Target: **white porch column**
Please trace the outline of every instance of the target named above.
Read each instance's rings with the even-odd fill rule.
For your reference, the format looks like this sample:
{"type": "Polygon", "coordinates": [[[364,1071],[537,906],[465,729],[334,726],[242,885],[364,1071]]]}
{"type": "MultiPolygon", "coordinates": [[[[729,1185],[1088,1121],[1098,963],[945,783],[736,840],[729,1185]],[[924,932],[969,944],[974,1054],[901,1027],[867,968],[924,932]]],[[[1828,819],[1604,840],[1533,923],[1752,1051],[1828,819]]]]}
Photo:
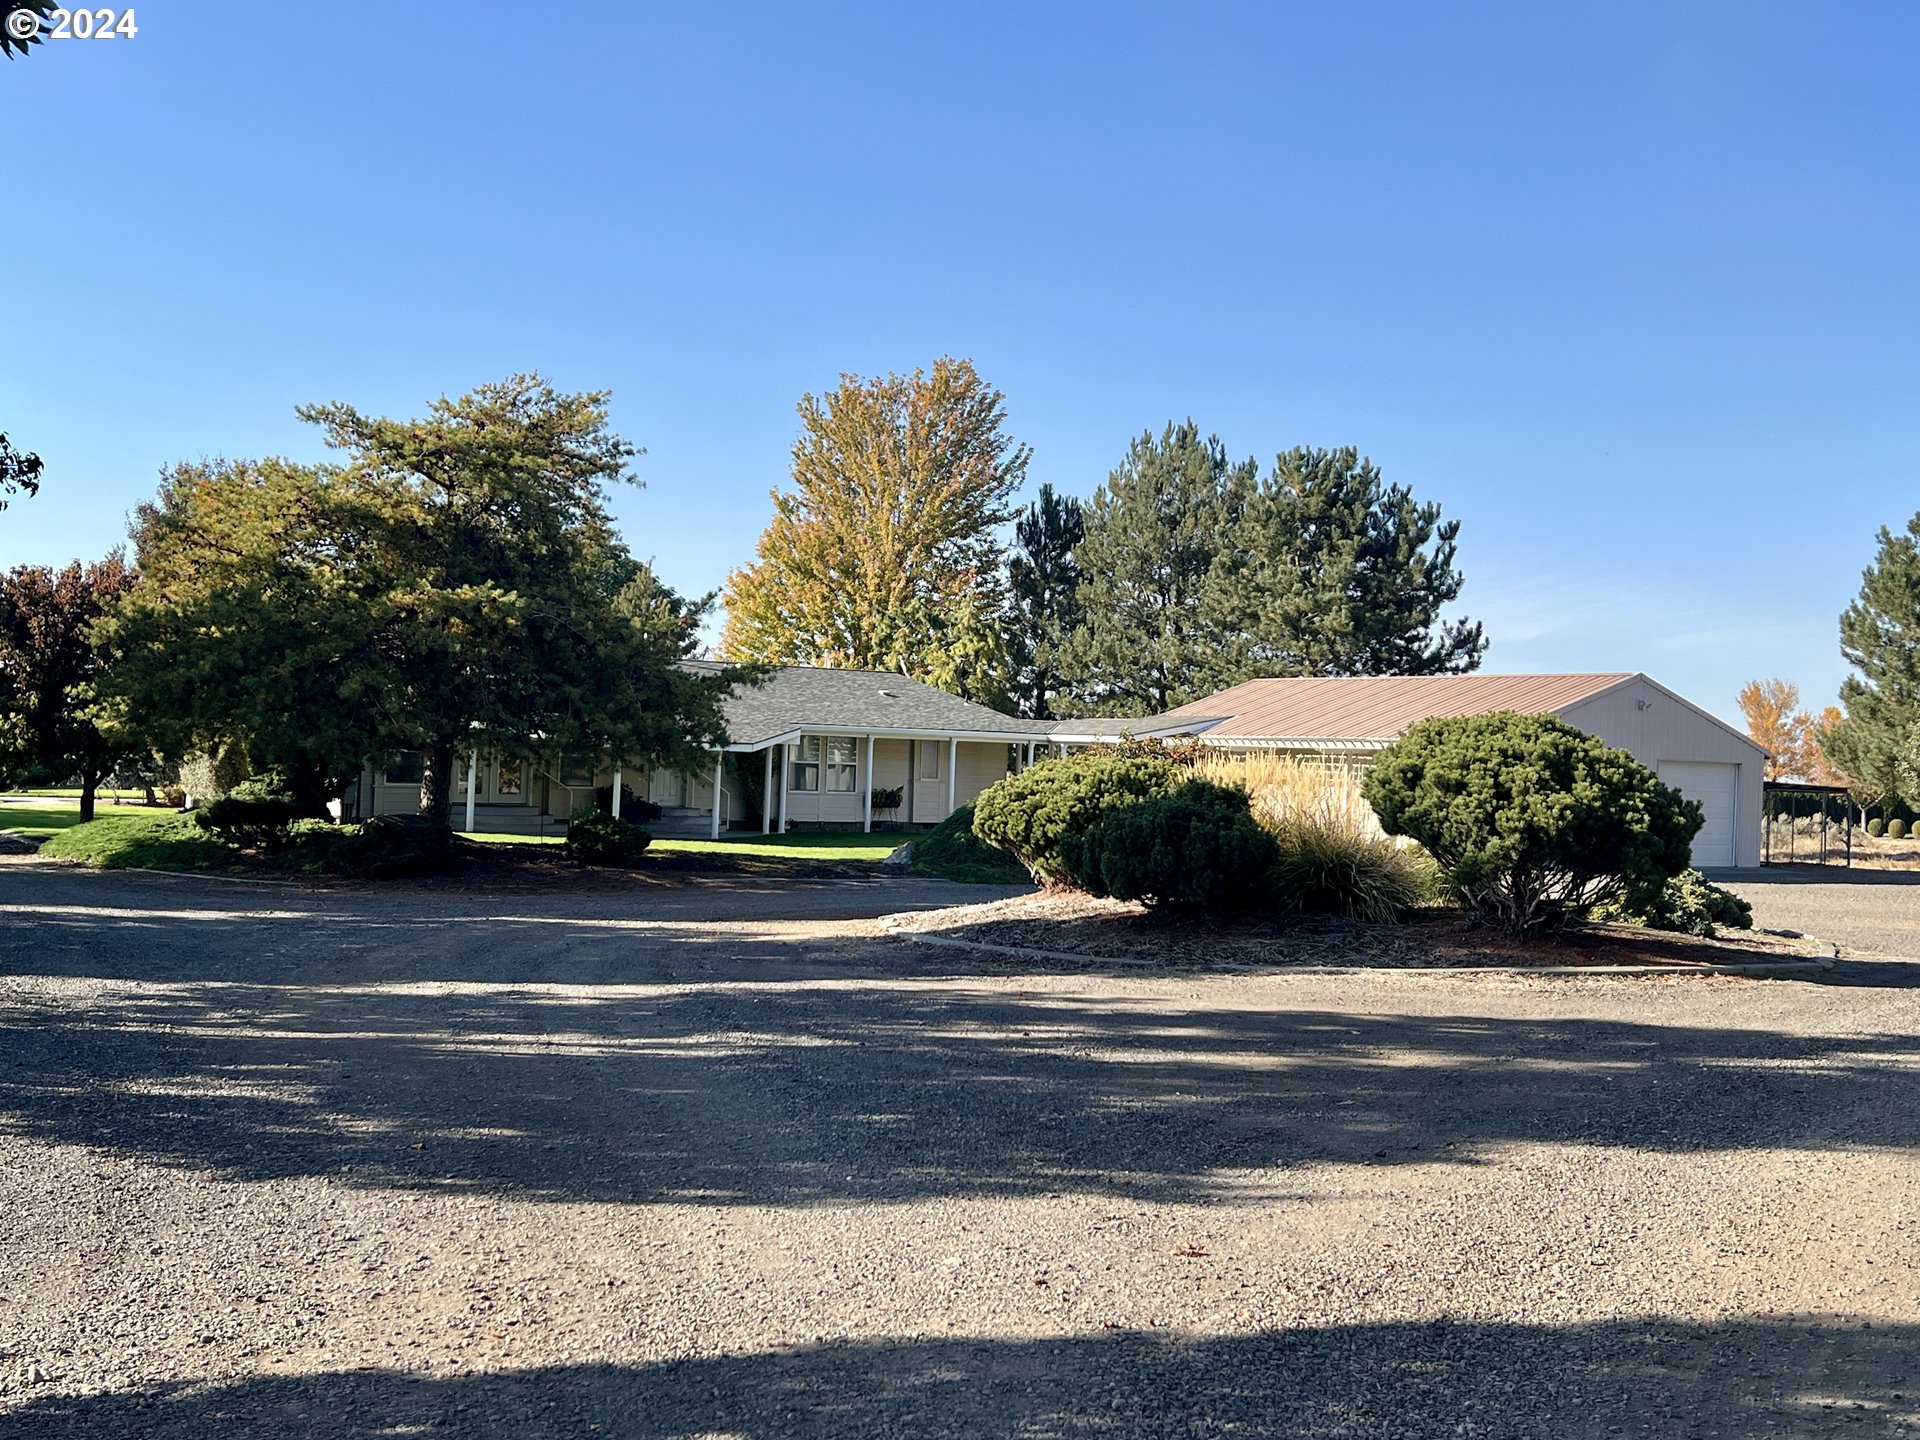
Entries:
{"type": "Polygon", "coordinates": [[[611,798],[611,816],[616,819],[620,818],[623,782],[623,769],[616,764],[613,775],[611,798]]]}
{"type": "Polygon", "coordinates": [[[763,827],[762,831],[763,835],[771,834],[775,799],[772,788],[774,746],[768,746],[765,752],[765,774],[762,793],[763,827]]]}
{"type": "Polygon", "coordinates": [[[955,808],[957,773],[957,755],[958,739],[950,739],[946,781],[946,815],[951,816],[955,808]]]}
{"type": "Polygon", "coordinates": [[[787,834],[789,810],[789,792],[791,773],[791,746],[783,742],[780,747],[780,769],[781,781],[779,823],[779,833],[787,834]]]}
{"type": "Polygon", "coordinates": [[[469,833],[474,832],[476,821],[477,750],[471,750],[466,785],[465,808],[465,830],[469,833]]]}
{"type": "Polygon", "coordinates": [[[872,825],[872,816],[873,770],[875,743],[874,737],[870,732],[866,738],[865,772],[864,776],[863,833],[871,833],[872,825]]]}
{"type": "Polygon", "coordinates": [[[716,757],[713,778],[712,815],[710,835],[713,840],[719,840],[721,829],[721,815],[724,751],[715,751],[716,757]]]}

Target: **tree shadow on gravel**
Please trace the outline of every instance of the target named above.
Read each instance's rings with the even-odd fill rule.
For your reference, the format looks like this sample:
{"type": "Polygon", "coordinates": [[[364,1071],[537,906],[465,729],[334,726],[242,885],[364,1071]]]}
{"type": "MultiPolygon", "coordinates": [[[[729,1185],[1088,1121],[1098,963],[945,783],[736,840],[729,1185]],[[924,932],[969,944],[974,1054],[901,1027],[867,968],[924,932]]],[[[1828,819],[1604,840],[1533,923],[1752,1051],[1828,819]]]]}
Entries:
{"type": "Polygon", "coordinates": [[[1911,1327],[1861,1329],[1830,1322],[1694,1326],[1652,1321],[1562,1328],[1480,1324],[1389,1324],[1275,1332],[1191,1342],[1121,1331],[1105,1337],[1030,1341],[976,1340],[850,1344],[637,1367],[581,1365],[431,1379],[379,1370],[161,1387],[76,1398],[30,1399],[0,1417],[0,1440],[188,1440],[294,1436],[349,1440],[412,1434],[557,1440],[595,1433],[620,1440],[897,1436],[1144,1437],[1149,1436],[1484,1437],[1488,1440],[1585,1440],[1588,1436],[1909,1438],[1920,1424],[1913,1358],[1920,1333],[1911,1327]]]}

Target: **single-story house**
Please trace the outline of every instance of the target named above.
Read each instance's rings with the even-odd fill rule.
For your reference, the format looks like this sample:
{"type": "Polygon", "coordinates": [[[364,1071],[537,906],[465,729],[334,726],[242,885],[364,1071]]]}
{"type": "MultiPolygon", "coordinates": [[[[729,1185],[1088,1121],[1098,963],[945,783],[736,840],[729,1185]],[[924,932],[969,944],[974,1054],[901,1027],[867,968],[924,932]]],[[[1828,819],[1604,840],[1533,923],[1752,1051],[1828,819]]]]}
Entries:
{"type": "Polygon", "coordinates": [[[1705,823],[1692,845],[1694,865],[1702,869],[1759,865],[1765,750],[1742,732],[1642,674],[1599,674],[1317,678],[1279,678],[1248,681],[1157,717],[1156,725],[1187,725],[1209,745],[1231,750],[1272,750],[1367,760],[1421,719],[1505,710],[1550,714],[1632,755],[1705,810],[1705,823]]]}
{"type": "MultiPolygon", "coordinates": [[[[1365,762],[1419,719],[1507,710],[1550,713],[1633,754],[1708,812],[1694,847],[1695,865],[1708,868],[1759,864],[1762,749],[1747,736],[1640,674],[1265,679],[1249,681],[1153,718],[1037,721],[1011,717],[905,677],[885,672],[782,666],[761,686],[742,689],[724,703],[729,742],[701,770],[639,769],[592,756],[476,755],[454,801],[467,829],[526,833],[553,828],[602,789],[623,787],[663,808],[656,832],[712,835],[751,820],[742,782],[766,789],[757,827],[768,833],[794,824],[872,828],[877,821],[929,826],[1039,755],[1122,738],[1193,736],[1225,750],[1275,750],[1365,762]],[[875,791],[899,793],[898,805],[875,807],[875,791]]],[[[421,760],[405,755],[383,768],[369,767],[349,798],[348,814],[405,813],[417,805],[421,760]]]]}

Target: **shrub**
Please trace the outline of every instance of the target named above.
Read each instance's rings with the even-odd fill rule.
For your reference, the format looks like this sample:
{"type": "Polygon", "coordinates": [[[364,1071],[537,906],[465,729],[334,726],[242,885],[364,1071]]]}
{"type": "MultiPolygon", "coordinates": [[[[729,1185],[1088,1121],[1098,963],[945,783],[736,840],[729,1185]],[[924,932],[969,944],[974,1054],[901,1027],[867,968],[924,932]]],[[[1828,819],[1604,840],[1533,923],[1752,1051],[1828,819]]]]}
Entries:
{"type": "Polygon", "coordinates": [[[1668,879],[1688,867],[1691,840],[1702,824],[1702,812],[1632,757],[1551,716],[1500,713],[1423,720],[1381,753],[1362,785],[1387,831],[1416,839],[1438,863],[1446,885],[1482,920],[1521,932],[1584,918],[1596,905],[1611,901],[1633,911],[1650,908],[1668,879]]]}
{"type": "Polygon", "coordinates": [[[1869,835],[1876,838],[1883,836],[1887,828],[1884,820],[1878,817],[1867,820],[1865,829],[1869,835]]]}
{"type": "Polygon", "coordinates": [[[1069,880],[1092,894],[1151,903],[1220,908],[1245,902],[1257,892],[1276,859],[1274,840],[1251,816],[1248,797],[1240,790],[1201,780],[1190,780],[1169,793],[1106,808],[1085,828],[1064,833],[1060,850],[1069,880]]]}
{"type": "Polygon", "coordinates": [[[1022,883],[1029,878],[1026,870],[1014,857],[981,841],[974,832],[974,806],[971,802],[958,806],[948,818],[915,840],[911,868],[916,873],[970,883],[1022,883]]]}
{"type": "Polygon", "coordinates": [[[1896,817],[1888,822],[1885,828],[1886,837],[1897,840],[1906,838],[1909,832],[1908,821],[1896,817]]]}
{"type": "Polygon", "coordinates": [[[570,817],[565,845],[567,856],[581,864],[624,866],[634,864],[650,845],[652,837],[649,831],[622,818],[618,819],[590,808],[581,808],[570,817]]]}
{"type": "Polygon", "coordinates": [[[1069,882],[1061,847],[1065,836],[1084,832],[1104,811],[1170,793],[1185,777],[1180,767],[1158,756],[1130,756],[1089,751],[1047,760],[988,788],[975,800],[974,833],[979,839],[1016,857],[1040,884],[1069,882]]]}
{"type": "Polygon", "coordinates": [[[1640,925],[1706,937],[1712,936],[1716,928],[1751,929],[1752,913],[1750,904],[1736,894],[1710,883],[1699,871],[1689,869],[1671,878],[1648,905],[1635,909],[1619,904],[1604,904],[1594,909],[1591,919],[1640,925]]]}
{"type": "Polygon", "coordinates": [[[905,786],[873,787],[870,796],[871,806],[876,810],[888,810],[897,809],[904,801],[905,786]]]}
{"type": "Polygon", "coordinates": [[[324,839],[319,829],[302,828],[302,843],[325,850],[321,862],[328,871],[365,879],[389,879],[436,873],[446,868],[452,857],[453,832],[450,827],[419,815],[386,815],[372,817],[356,826],[327,826],[335,835],[324,839]]]}
{"type": "Polygon", "coordinates": [[[248,778],[251,772],[243,746],[230,742],[186,756],[179,766],[180,785],[187,794],[198,800],[217,799],[248,778]]]}
{"type": "Polygon", "coordinates": [[[239,781],[222,796],[199,807],[192,813],[196,822],[224,842],[242,848],[275,853],[285,848],[293,823],[309,815],[308,807],[286,790],[284,780],[274,773],[239,781]]]}
{"type": "MultiPolygon", "coordinates": [[[[621,819],[638,824],[648,823],[660,819],[664,812],[662,807],[656,803],[638,796],[623,783],[621,787],[621,819]]],[[[613,785],[609,784],[596,789],[594,807],[599,813],[611,815],[612,807],[613,785]]]]}

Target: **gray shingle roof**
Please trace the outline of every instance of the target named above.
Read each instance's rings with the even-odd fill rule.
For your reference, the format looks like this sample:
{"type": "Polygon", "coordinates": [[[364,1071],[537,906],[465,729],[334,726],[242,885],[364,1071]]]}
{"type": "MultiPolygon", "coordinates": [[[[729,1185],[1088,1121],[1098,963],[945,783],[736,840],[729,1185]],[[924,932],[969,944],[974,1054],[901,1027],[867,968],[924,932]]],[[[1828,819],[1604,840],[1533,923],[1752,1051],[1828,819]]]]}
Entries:
{"type": "MultiPolygon", "coordinates": [[[[734,745],[757,746],[800,730],[839,730],[1004,736],[1009,740],[1046,738],[1055,725],[1008,716],[906,677],[886,672],[784,666],[775,668],[763,685],[738,689],[724,704],[725,723],[734,745]]],[[[716,668],[709,662],[688,662],[691,668],[716,668]]]]}

